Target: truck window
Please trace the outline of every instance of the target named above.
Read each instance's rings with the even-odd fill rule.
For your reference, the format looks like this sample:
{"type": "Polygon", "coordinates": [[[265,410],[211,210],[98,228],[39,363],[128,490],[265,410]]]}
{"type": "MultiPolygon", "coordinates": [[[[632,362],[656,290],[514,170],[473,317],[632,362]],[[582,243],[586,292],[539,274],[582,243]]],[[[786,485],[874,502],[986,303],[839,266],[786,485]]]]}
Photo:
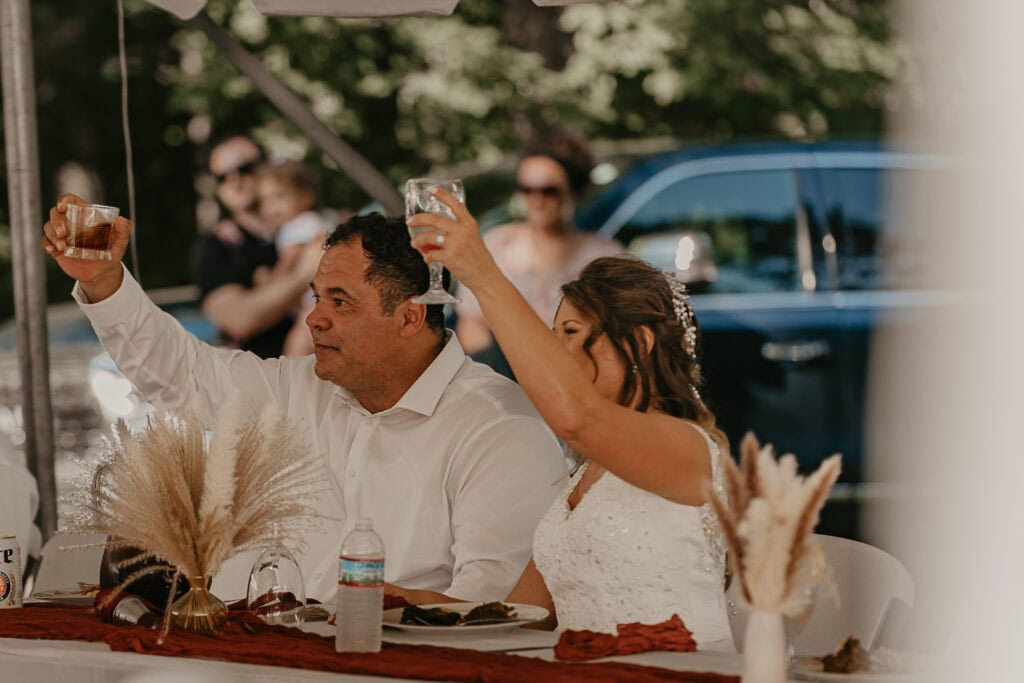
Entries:
{"type": "Polygon", "coordinates": [[[872,169],[821,169],[821,176],[825,197],[825,220],[836,241],[839,272],[839,288],[849,290],[895,289],[911,286],[921,275],[919,254],[926,253],[916,245],[910,232],[898,229],[900,221],[894,213],[899,207],[893,203],[900,192],[915,192],[914,185],[929,179],[928,175],[938,171],[921,169],[872,169]]]}
{"type": "Polygon", "coordinates": [[[666,187],[650,198],[620,229],[616,236],[632,253],[664,270],[677,270],[685,278],[688,254],[706,254],[709,262],[702,265],[702,274],[690,286],[696,291],[723,293],[786,291],[801,289],[796,249],[796,181],[791,170],[716,173],[684,179],[666,187]]]}

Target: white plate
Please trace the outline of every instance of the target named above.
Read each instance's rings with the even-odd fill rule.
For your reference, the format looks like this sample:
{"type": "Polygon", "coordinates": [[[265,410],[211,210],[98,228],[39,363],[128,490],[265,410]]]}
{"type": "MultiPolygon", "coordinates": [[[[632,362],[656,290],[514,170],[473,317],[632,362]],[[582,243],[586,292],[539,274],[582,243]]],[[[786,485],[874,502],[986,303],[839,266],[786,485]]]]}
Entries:
{"type": "Polygon", "coordinates": [[[916,673],[871,673],[867,672],[843,673],[826,672],[814,669],[805,662],[799,661],[793,665],[791,672],[797,680],[817,681],[823,683],[841,682],[848,683],[909,683],[925,680],[924,674],[916,673]]]}
{"type": "Polygon", "coordinates": [[[68,589],[64,590],[41,591],[33,593],[25,601],[38,600],[56,602],[75,605],[92,605],[95,600],[95,595],[90,595],[84,594],[78,589],[68,589]]]}
{"type": "MultiPolygon", "coordinates": [[[[427,633],[441,635],[456,635],[460,633],[478,633],[490,631],[498,631],[519,628],[525,624],[542,620],[548,616],[548,611],[542,607],[524,604],[512,603],[505,603],[515,609],[516,617],[512,621],[471,625],[438,626],[415,624],[404,624],[400,621],[404,607],[385,610],[383,614],[383,622],[384,626],[416,633],[427,633]]],[[[439,607],[464,614],[483,603],[467,602],[418,605],[426,609],[439,607]]]]}

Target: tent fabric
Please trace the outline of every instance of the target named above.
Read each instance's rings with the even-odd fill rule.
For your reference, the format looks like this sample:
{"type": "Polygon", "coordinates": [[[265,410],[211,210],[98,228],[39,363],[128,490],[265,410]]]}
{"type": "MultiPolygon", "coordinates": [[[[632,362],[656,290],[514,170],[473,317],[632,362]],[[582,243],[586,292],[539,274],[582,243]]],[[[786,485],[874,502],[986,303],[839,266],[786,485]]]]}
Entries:
{"type": "MultiPolygon", "coordinates": [[[[451,15],[459,0],[250,0],[261,13],[268,15],[312,16],[345,17],[349,18],[366,17],[451,15]]],[[[206,6],[206,0],[146,0],[151,4],[161,8],[184,20],[192,19],[206,6]]],[[[532,0],[537,6],[557,6],[595,2],[606,2],[610,0],[532,0]]]]}

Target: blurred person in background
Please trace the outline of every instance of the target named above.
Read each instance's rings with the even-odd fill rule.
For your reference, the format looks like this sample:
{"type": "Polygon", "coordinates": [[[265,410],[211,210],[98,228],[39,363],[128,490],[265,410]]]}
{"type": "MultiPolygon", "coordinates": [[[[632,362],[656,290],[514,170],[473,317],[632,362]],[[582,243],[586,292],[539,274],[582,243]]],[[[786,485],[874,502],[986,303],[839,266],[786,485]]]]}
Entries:
{"type": "Polygon", "coordinates": [[[293,324],[296,303],[307,288],[311,274],[296,271],[287,276],[256,284],[254,274],[261,269],[273,268],[278,257],[274,240],[275,230],[259,216],[255,172],[263,160],[263,153],[252,139],[242,136],[233,136],[217,144],[210,153],[209,168],[217,182],[217,196],[228,214],[213,233],[203,237],[199,246],[197,279],[201,292],[203,313],[215,324],[228,346],[250,351],[263,358],[277,357],[282,353],[285,340],[293,324]]]}
{"type": "MultiPolygon", "coordinates": [[[[301,256],[309,245],[322,242],[329,227],[326,217],[314,209],[317,204],[316,181],[311,171],[301,162],[290,160],[267,162],[256,169],[256,183],[260,218],[275,231],[274,243],[277,251],[277,261],[273,268],[259,267],[254,274],[254,284],[260,287],[278,279],[291,277],[296,269],[304,269],[308,261],[301,256]]],[[[307,291],[295,309],[295,321],[283,344],[283,355],[307,355],[313,352],[312,338],[304,318],[313,309],[312,293],[307,291]]],[[[310,279],[313,273],[307,273],[310,279]]]]}
{"type": "MultiPolygon", "coordinates": [[[[516,171],[517,199],[522,205],[524,221],[495,227],[486,233],[484,241],[499,268],[547,325],[553,324],[561,285],[577,277],[587,263],[598,257],[617,255],[624,251],[622,245],[612,239],[575,230],[574,218],[577,203],[588,186],[593,159],[582,136],[568,129],[556,127],[536,135],[527,145],[516,171]]],[[[486,321],[475,296],[469,289],[460,286],[458,295],[456,332],[467,353],[498,366],[503,364],[486,321]]]]}
{"type": "Polygon", "coordinates": [[[39,499],[36,481],[25,465],[22,458],[4,441],[0,446],[0,536],[16,535],[21,550],[23,566],[29,556],[37,557],[40,551],[41,535],[34,522],[38,507],[39,499]]]}

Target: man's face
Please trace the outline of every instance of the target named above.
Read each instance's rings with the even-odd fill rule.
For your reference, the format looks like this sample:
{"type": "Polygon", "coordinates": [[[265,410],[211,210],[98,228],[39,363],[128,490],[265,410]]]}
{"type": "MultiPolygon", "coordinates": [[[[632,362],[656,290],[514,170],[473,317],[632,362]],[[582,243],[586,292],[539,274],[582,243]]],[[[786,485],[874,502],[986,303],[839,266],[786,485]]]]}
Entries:
{"type": "Polygon", "coordinates": [[[396,315],[384,315],[379,291],[364,279],[369,262],[363,251],[360,241],[356,240],[347,244],[338,243],[328,249],[322,257],[312,283],[316,304],[306,319],[314,343],[315,371],[318,377],[349,390],[357,397],[377,395],[387,384],[386,380],[395,373],[389,373],[389,361],[404,350],[401,323],[396,315]]]}
{"type": "Polygon", "coordinates": [[[257,200],[255,179],[253,173],[260,162],[260,151],[253,142],[245,138],[231,138],[214,148],[210,157],[210,171],[218,179],[217,196],[228,209],[233,212],[254,209],[257,200]]]}

